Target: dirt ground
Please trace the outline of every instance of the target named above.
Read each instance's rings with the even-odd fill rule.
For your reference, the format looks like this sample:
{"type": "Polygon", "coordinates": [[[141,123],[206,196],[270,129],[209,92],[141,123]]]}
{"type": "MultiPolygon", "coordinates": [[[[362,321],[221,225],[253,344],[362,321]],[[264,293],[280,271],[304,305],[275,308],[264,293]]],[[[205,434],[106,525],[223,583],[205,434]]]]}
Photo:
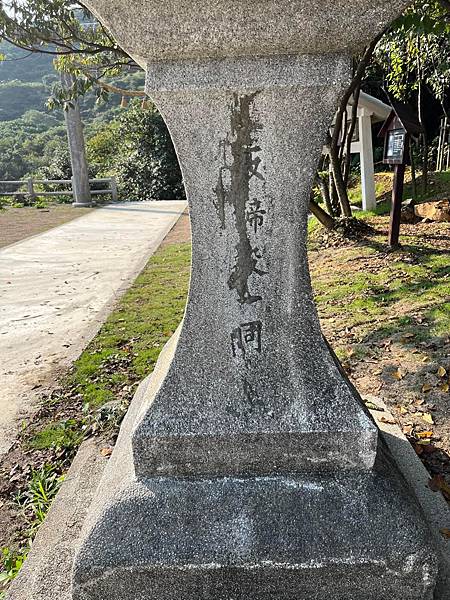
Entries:
{"type": "Polygon", "coordinates": [[[4,247],[29,237],[43,232],[54,227],[58,226],[84,215],[93,210],[88,208],[75,208],[70,205],[56,205],[56,204],[44,209],[38,209],[33,207],[13,208],[6,208],[0,211],[0,248],[4,247]]]}
{"type": "Polygon", "coordinates": [[[403,248],[391,253],[386,245],[388,217],[378,217],[371,220],[375,234],[359,242],[344,242],[337,247],[332,243],[321,243],[310,251],[310,264],[318,309],[324,334],[337,353],[352,382],[363,397],[384,401],[432,476],[430,487],[439,489],[450,502],[450,223],[421,223],[414,225],[401,225],[403,248]]]}
{"type": "Polygon", "coordinates": [[[188,210],[183,214],[161,244],[161,247],[164,247],[168,245],[180,243],[186,243],[191,241],[191,231],[190,220],[188,210]]]}

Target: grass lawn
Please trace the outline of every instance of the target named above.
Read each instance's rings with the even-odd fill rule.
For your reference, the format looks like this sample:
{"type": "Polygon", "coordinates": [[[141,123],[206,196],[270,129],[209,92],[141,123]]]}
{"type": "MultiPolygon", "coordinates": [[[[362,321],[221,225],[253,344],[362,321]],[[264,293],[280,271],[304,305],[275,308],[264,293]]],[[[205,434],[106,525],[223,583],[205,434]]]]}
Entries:
{"type": "Polygon", "coordinates": [[[358,242],[343,241],[336,247],[325,242],[318,227],[312,227],[309,256],[313,287],[323,330],[357,389],[364,397],[379,398],[386,402],[397,421],[446,497],[450,502],[450,223],[421,223],[401,226],[401,249],[390,253],[386,245],[389,217],[372,215],[363,217],[375,228],[375,233],[358,242]]]}
{"type": "MultiPolygon", "coordinates": [[[[448,198],[450,187],[450,170],[445,172],[429,173],[428,187],[426,192],[424,193],[421,186],[421,178],[417,178],[417,188],[416,201],[421,202],[429,199],[448,198]]],[[[376,212],[382,214],[389,211],[393,184],[393,171],[375,173],[375,188],[377,201],[379,205],[376,212]]],[[[356,177],[349,189],[349,197],[350,203],[354,206],[362,206],[362,195],[360,178],[356,177]]],[[[403,198],[406,199],[412,198],[413,194],[411,179],[411,171],[407,167],[405,175],[405,184],[403,198]]]]}

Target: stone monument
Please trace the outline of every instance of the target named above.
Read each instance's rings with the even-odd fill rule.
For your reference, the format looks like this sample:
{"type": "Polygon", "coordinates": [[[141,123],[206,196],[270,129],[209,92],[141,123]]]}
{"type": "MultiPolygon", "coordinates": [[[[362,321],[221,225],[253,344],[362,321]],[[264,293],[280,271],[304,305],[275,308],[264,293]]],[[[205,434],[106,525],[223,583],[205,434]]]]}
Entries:
{"type": "Polygon", "coordinates": [[[232,2],[181,0],[90,0],[85,3],[147,72],[146,89],[166,120],[179,157],[190,204],[193,240],[193,262],[189,300],[181,329],[165,348],[152,378],[142,384],[131,407],[85,528],[73,573],[73,600],[285,600],[432,599],[436,578],[436,557],[421,515],[379,438],[377,429],[322,338],[311,289],[306,250],[306,234],[309,196],[324,138],[341,94],[349,83],[352,57],[408,3],[403,0],[236,0],[232,2]]]}

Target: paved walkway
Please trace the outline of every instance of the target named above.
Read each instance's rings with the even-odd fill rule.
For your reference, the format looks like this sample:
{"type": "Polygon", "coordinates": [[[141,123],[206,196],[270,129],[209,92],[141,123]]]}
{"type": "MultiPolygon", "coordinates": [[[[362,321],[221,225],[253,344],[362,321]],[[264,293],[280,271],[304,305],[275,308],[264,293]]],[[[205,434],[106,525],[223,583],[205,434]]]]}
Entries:
{"type": "Polygon", "coordinates": [[[54,229],[4,248],[0,250],[0,455],[8,450],[15,437],[17,421],[27,414],[39,392],[54,381],[56,375],[70,365],[97,331],[122,291],[127,288],[185,209],[186,202],[141,202],[106,206],[54,229]]]}

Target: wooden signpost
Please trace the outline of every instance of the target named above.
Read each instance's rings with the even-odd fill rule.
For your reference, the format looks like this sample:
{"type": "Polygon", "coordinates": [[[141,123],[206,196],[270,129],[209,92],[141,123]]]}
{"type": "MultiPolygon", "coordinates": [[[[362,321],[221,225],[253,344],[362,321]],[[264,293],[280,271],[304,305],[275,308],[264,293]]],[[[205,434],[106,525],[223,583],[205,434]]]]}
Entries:
{"type": "Polygon", "coordinates": [[[388,244],[394,248],[399,246],[399,237],[404,184],[405,170],[406,165],[409,160],[409,141],[411,136],[416,136],[422,133],[422,129],[414,116],[408,108],[404,105],[394,103],[391,113],[380,130],[379,137],[385,137],[383,162],[386,164],[394,165],[394,174],[391,209],[388,244]]]}

